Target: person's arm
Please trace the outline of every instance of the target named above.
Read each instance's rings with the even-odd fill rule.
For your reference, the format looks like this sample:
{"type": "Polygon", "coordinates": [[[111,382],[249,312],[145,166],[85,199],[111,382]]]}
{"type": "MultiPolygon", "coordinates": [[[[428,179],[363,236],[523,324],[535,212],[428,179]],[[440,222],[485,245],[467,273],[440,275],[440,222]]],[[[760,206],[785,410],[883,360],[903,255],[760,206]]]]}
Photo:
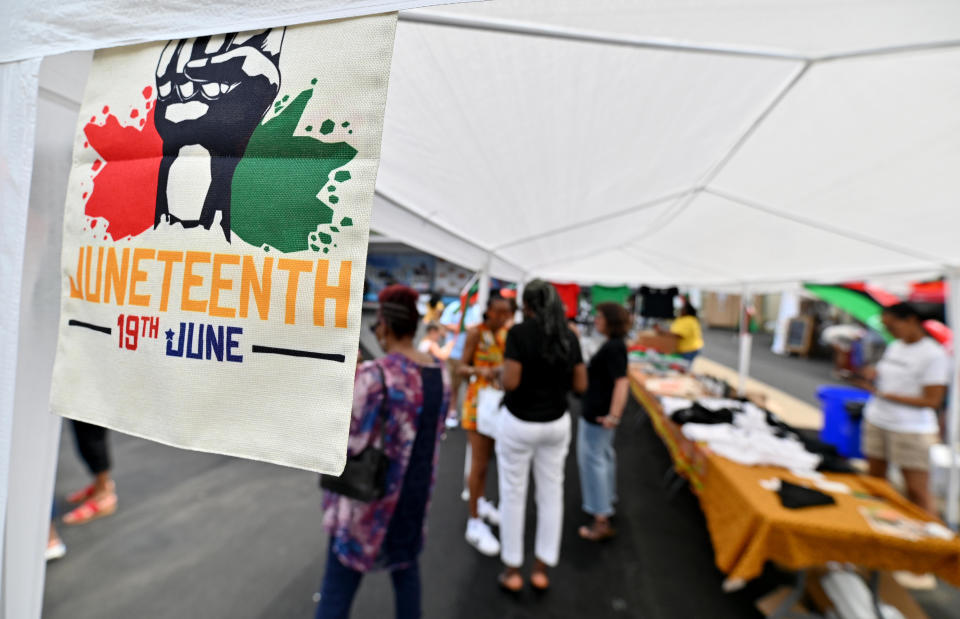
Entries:
{"type": "Polygon", "coordinates": [[[629,390],[629,380],[625,375],[615,381],[611,401],[610,408],[608,414],[598,420],[604,427],[609,429],[615,427],[619,424],[624,412],[626,406],[629,390]]]}
{"type": "Polygon", "coordinates": [[[943,404],[946,394],[948,388],[944,385],[924,385],[922,396],[906,396],[890,393],[876,392],[877,397],[896,403],[913,407],[938,409],[943,404]]]}
{"type": "Polygon", "coordinates": [[[577,394],[581,394],[586,393],[588,382],[587,366],[582,361],[573,367],[572,386],[572,391],[577,394]]]}
{"type": "Polygon", "coordinates": [[[502,369],[502,373],[501,380],[502,386],[505,391],[513,391],[519,386],[522,376],[522,363],[516,360],[507,358],[504,362],[502,369]]]}
{"type": "Polygon", "coordinates": [[[451,353],[454,345],[454,341],[450,340],[442,347],[432,340],[429,345],[429,353],[434,357],[442,361],[449,359],[451,353]]]}

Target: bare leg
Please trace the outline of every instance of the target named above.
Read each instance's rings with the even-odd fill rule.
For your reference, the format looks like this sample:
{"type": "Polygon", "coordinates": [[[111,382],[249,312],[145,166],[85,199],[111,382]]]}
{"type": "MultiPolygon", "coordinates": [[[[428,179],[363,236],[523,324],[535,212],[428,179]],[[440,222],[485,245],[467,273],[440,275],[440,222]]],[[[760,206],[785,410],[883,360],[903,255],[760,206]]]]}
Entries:
{"type": "Polygon", "coordinates": [[[115,491],[115,485],[112,479],[109,471],[105,471],[96,475],[94,479],[94,489],[93,499],[99,499],[114,493],[115,491]]]}
{"type": "Polygon", "coordinates": [[[469,506],[471,518],[478,518],[478,501],[485,493],[487,472],[494,445],[494,440],[475,431],[469,431],[468,433],[472,454],[472,458],[469,477],[469,489],[470,493],[469,506]]]}
{"type": "Polygon", "coordinates": [[[463,478],[464,476],[463,485],[464,487],[469,494],[469,484],[471,467],[473,454],[470,442],[468,440],[465,450],[464,471],[463,478]]]}
{"type": "Polygon", "coordinates": [[[888,464],[886,460],[867,457],[869,467],[868,471],[870,476],[886,479],[887,475],[888,464]]]}
{"type": "Polygon", "coordinates": [[[933,516],[937,517],[935,502],[929,488],[929,472],[920,470],[903,469],[902,472],[906,485],[907,495],[910,500],[933,516]]]}

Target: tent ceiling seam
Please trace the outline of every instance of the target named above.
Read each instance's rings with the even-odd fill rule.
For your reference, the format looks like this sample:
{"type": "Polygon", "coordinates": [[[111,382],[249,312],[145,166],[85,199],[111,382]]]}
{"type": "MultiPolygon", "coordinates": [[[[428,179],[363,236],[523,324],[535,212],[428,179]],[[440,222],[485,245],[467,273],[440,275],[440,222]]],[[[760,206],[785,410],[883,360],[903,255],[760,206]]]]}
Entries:
{"type": "Polygon", "coordinates": [[[698,185],[700,187],[706,187],[719,175],[765,121],[808,72],[812,65],[809,61],[801,65],[796,72],[777,93],[774,97],[713,167],[705,173],[698,185]]]}
{"type": "MultiPolygon", "coordinates": [[[[583,252],[572,257],[568,256],[561,258],[552,260],[542,263],[530,268],[530,272],[536,272],[546,267],[554,265],[567,260],[579,260],[600,253],[606,253],[606,252],[595,248],[588,252],[583,252]]],[[[624,251],[624,248],[634,243],[642,237],[635,236],[629,240],[607,248],[607,252],[618,251],[624,251]]],[[[688,198],[696,193],[681,194],[677,199],[683,202],[685,194],[688,198]]],[[[650,230],[657,223],[655,222],[651,227],[646,230],[650,230]]],[[[695,192],[698,190],[691,190],[695,192]]]]}
{"type": "Polygon", "coordinates": [[[582,30],[553,25],[544,25],[527,22],[484,17],[455,15],[423,10],[409,10],[398,13],[400,20],[419,24],[467,29],[539,37],[562,40],[667,51],[794,61],[808,61],[812,59],[805,55],[781,51],[744,48],[733,46],[711,45],[700,45],[653,38],[620,35],[582,30]]]}
{"type": "Polygon", "coordinates": [[[38,91],[40,97],[54,103],[62,106],[72,111],[79,111],[81,106],[80,102],[74,100],[44,86],[39,86],[38,91]]]}
{"type": "Polygon", "coordinates": [[[946,40],[921,43],[906,44],[901,45],[828,54],[812,58],[812,62],[821,63],[880,56],[949,49],[960,47],[960,40],[946,40]]]}
{"type": "Polygon", "coordinates": [[[699,181],[679,203],[676,207],[670,209],[630,242],[646,238],[663,229],[683,213],[694,202],[696,198],[722,171],[736,155],[762,124],[798,83],[811,67],[812,63],[807,61],[800,66],[794,75],[790,78],[739,137],[711,168],[706,171],[699,181]]]}
{"type": "Polygon", "coordinates": [[[375,194],[393,206],[405,212],[426,224],[436,228],[479,251],[484,252],[487,256],[500,261],[514,268],[519,272],[525,272],[524,268],[496,253],[494,249],[486,247],[430,219],[430,217],[405,204],[386,193],[382,189],[376,188],[375,194]]]}
{"type": "Polygon", "coordinates": [[[913,250],[894,243],[889,243],[866,235],[797,215],[718,190],[707,187],[704,191],[744,207],[763,212],[773,216],[792,221],[825,232],[864,243],[883,249],[928,262],[932,262],[934,267],[944,267],[949,266],[950,261],[942,257],[913,250]]]}
{"type": "Polygon", "coordinates": [[[658,206],[665,202],[690,194],[692,190],[688,189],[670,193],[645,202],[600,216],[584,220],[556,228],[537,234],[508,241],[496,247],[495,251],[524,244],[566,232],[612,219],[658,206]]]}
{"type": "Polygon", "coordinates": [[[809,64],[869,57],[960,47],[960,40],[949,40],[912,43],[815,55],[783,50],[756,48],[731,45],[700,43],[685,43],[667,39],[585,30],[555,25],[537,24],[525,21],[441,13],[432,10],[414,9],[399,12],[399,20],[418,24],[530,36],[562,40],[685,53],[693,53],[775,60],[800,61],[809,64]]]}

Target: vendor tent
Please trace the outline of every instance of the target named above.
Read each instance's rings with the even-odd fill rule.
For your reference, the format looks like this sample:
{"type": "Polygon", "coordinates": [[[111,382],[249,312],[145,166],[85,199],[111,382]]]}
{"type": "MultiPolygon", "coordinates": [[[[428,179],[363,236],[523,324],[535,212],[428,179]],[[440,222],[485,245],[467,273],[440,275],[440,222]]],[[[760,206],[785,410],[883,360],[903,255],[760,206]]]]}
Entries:
{"type": "MultiPolygon", "coordinates": [[[[954,174],[960,157],[960,4],[949,0],[837,0],[833,2],[713,0],[498,0],[401,12],[392,71],[373,229],[491,276],[519,281],[540,275],[553,281],[762,288],[799,280],[837,281],[889,274],[946,275],[958,283],[960,218],[954,174]]],[[[81,50],[160,39],[336,18],[438,3],[425,0],[312,0],[307,2],[238,0],[216,7],[178,0],[148,5],[111,0],[66,0],[53,5],[27,0],[7,0],[0,9],[6,33],[0,40],[0,191],[5,225],[0,230],[0,313],[0,455],[4,462],[0,496],[7,506],[5,561],[3,606],[8,617],[37,616],[43,565],[27,559],[45,537],[57,425],[44,411],[57,321],[59,227],[74,127],[90,55],[81,50]],[[38,58],[74,51],[45,61],[38,80],[38,58]]],[[[951,326],[960,323],[960,285],[953,285],[949,299],[951,326]]],[[[957,408],[954,404],[950,437],[957,442],[957,408]]]]}

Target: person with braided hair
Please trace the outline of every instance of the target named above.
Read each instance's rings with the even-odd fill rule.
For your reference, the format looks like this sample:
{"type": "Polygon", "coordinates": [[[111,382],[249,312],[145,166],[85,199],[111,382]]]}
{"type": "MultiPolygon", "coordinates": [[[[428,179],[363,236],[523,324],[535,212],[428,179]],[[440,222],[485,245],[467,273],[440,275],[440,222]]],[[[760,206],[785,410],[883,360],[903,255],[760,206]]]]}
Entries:
{"type": "Polygon", "coordinates": [[[577,337],[567,326],[564,307],[552,284],[538,279],[526,284],[522,299],[524,320],[510,329],[507,336],[502,377],[506,410],[501,414],[496,447],[499,473],[501,556],[505,569],[499,578],[500,585],[508,591],[519,592],[524,585],[521,569],[523,562],[523,540],[527,491],[531,466],[536,486],[537,523],[534,565],[530,584],[539,591],[549,588],[548,568],[556,565],[559,559],[563,514],[564,467],[571,438],[571,421],[566,405],[569,391],[583,393],[587,386],[587,373],[577,337]]]}

